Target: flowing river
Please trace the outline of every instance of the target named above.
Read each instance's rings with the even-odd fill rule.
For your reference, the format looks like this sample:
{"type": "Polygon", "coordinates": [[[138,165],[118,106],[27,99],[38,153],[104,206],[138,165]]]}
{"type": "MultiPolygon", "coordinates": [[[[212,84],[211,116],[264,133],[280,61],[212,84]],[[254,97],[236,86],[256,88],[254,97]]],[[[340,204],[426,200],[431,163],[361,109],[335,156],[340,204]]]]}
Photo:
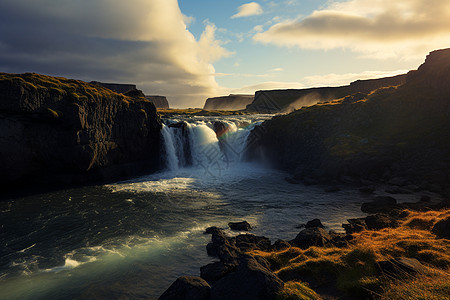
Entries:
{"type": "Polygon", "coordinates": [[[246,220],[254,226],[252,233],[269,237],[273,242],[277,239],[293,239],[299,230],[296,225],[318,217],[330,229],[341,230],[341,224],[349,218],[363,216],[359,206],[366,200],[355,190],[345,190],[334,193],[324,193],[323,187],[288,184],[285,180],[286,174],[263,165],[245,162],[245,148],[250,143],[249,132],[260,122],[271,117],[267,115],[246,116],[177,118],[165,121],[162,133],[164,144],[162,151],[166,167],[162,172],[122,182],[107,185],[70,189],[0,202],[0,299],[130,299],[157,298],[178,277],[184,275],[199,275],[199,267],[215,260],[206,254],[206,246],[211,236],[202,234],[208,226],[227,227],[227,222],[246,220]]]}

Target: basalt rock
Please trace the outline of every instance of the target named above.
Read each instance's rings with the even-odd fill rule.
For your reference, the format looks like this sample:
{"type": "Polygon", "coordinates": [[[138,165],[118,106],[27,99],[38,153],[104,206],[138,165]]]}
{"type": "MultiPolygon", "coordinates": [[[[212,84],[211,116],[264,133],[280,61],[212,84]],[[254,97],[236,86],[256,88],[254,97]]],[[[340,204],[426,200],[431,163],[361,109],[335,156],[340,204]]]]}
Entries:
{"type": "Polygon", "coordinates": [[[32,186],[49,187],[106,181],[150,172],[159,169],[160,130],[161,124],[154,105],[145,99],[140,92],[132,97],[113,92],[101,86],[80,81],[31,73],[19,74],[0,73],[0,167],[1,171],[0,178],[2,191],[28,188],[32,186]]]}
{"type": "Polygon", "coordinates": [[[317,227],[308,228],[301,231],[295,238],[295,239],[289,242],[292,245],[300,248],[305,249],[311,246],[317,246],[322,247],[327,245],[331,241],[331,237],[324,229],[317,227]]]}
{"type": "Polygon", "coordinates": [[[211,287],[205,280],[199,277],[189,276],[184,276],[177,279],[158,299],[161,300],[210,300],[210,291],[211,287]]]}
{"type": "Polygon", "coordinates": [[[232,222],[228,223],[228,227],[229,226],[231,230],[242,231],[248,231],[252,229],[251,225],[246,221],[242,221],[240,222],[232,222]]]}

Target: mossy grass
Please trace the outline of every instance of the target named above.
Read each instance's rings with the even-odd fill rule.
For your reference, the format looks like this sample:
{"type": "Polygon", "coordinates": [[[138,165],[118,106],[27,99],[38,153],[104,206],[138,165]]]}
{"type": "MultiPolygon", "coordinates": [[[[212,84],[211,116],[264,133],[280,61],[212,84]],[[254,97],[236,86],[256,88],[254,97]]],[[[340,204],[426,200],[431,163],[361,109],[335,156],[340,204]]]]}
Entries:
{"type": "MultiPolygon", "coordinates": [[[[270,262],[273,270],[282,280],[300,282],[306,278],[312,280],[317,286],[324,286],[334,284],[339,291],[348,296],[360,298],[405,299],[448,299],[450,284],[450,240],[438,238],[430,231],[435,223],[450,216],[450,209],[422,212],[406,211],[407,217],[401,220],[399,227],[379,230],[366,230],[359,233],[353,234],[354,238],[348,246],[343,248],[327,247],[313,247],[303,250],[299,248],[291,247],[282,251],[271,252],[253,251],[248,254],[262,256],[270,262]],[[401,279],[396,279],[380,274],[378,270],[378,262],[400,256],[418,259],[425,267],[427,271],[416,275],[409,274],[401,279]],[[403,288],[403,284],[412,288],[403,288]]],[[[296,293],[289,291],[293,288],[288,285],[282,299],[311,299],[309,298],[295,298],[296,293]]]]}
{"type": "Polygon", "coordinates": [[[303,282],[290,281],[285,283],[283,288],[277,293],[277,300],[310,300],[323,299],[319,295],[308,286],[308,284],[303,282]]]}

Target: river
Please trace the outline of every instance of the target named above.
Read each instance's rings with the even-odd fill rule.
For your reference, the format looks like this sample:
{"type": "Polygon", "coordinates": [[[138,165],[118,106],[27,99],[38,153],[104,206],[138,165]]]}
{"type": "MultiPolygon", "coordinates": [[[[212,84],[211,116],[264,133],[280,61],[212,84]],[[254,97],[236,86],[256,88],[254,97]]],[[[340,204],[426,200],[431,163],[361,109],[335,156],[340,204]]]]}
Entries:
{"type": "Polygon", "coordinates": [[[359,207],[365,200],[358,192],[351,189],[326,194],[322,187],[290,184],[285,181],[286,174],[264,165],[245,162],[244,154],[250,130],[256,125],[271,116],[263,115],[246,116],[177,118],[166,121],[162,133],[164,140],[163,154],[165,171],[119,183],[70,189],[0,202],[0,299],[130,299],[157,298],[178,277],[184,275],[199,275],[199,267],[215,260],[206,254],[206,246],[211,236],[202,234],[209,225],[226,228],[228,222],[246,220],[254,226],[252,233],[269,237],[273,242],[278,238],[292,240],[299,231],[295,226],[318,217],[329,229],[342,230],[341,225],[349,218],[363,216],[359,207]]]}

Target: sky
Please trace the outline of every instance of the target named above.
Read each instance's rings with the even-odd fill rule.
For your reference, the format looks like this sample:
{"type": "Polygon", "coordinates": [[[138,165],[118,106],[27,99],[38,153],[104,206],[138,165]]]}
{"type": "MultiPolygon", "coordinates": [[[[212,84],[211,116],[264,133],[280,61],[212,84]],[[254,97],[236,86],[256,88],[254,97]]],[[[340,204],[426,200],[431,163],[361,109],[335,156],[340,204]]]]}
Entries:
{"type": "Polygon", "coordinates": [[[283,0],[277,1],[197,0],[1,0],[0,5],[0,72],[17,73],[32,72],[83,80],[136,84],[147,95],[166,95],[172,107],[202,107],[206,98],[233,93],[253,94],[257,90],[346,85],[355,80],[382,77],[404,73],[419,66],[429,51],[450,47],[450,6],[448,0],[283,0]]]}

